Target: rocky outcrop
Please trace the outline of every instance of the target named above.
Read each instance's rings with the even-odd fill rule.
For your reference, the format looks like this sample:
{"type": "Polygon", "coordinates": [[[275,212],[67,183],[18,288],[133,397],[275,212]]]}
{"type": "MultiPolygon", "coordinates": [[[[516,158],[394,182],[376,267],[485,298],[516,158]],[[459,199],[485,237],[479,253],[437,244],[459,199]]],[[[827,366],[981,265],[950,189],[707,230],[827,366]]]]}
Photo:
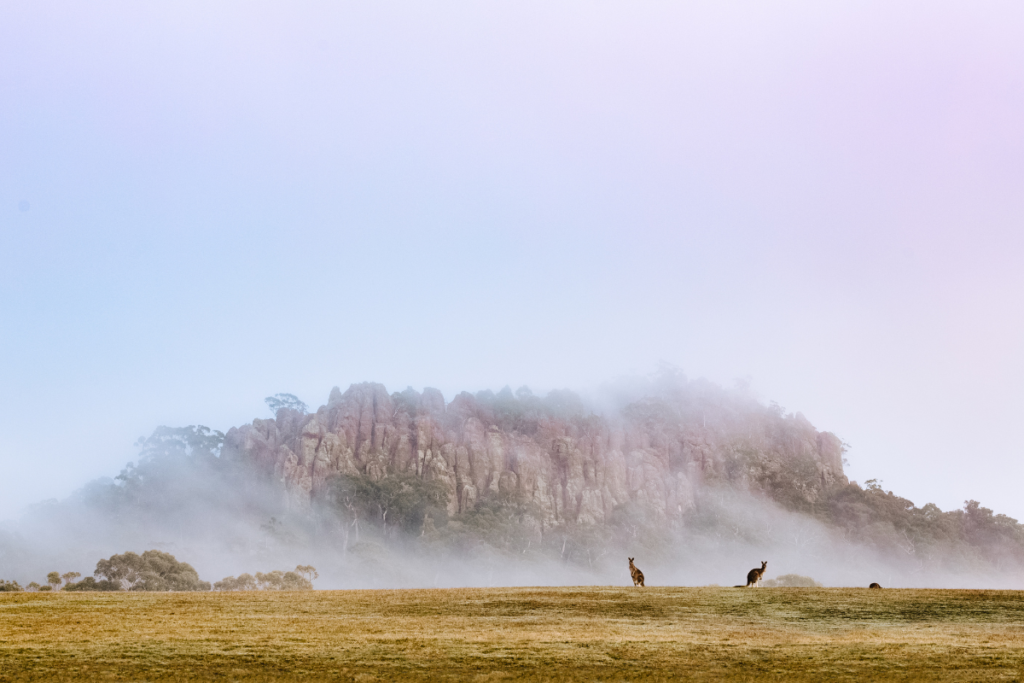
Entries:
{"type": "Polygon", "coordinates": [[[533,503],[544,525],[606,523],[615,509],[630,503],[657,517],[679,517],[693,507],[698,486],[718,480],[773,496],[776,486],[787,486],[810,503],[818,499],[831,487],[847,481],[842,470],[842,444],[833,434],[817,431],[807,420],[720,392],[712,400],[686,394],[649,399],[629,405],[615,417],[600,417],[578,407],[566,410],[564,396],[542,400],[524,392],[517,397],[507,389],[498,394],[459,394],[448,404],[437,389],[389,394],[381,384],[364,383],[351,386],[345,393],[333,388],[327,403],[311,415],[284,408],[271,420],[258,420],[226,433],[223,456],[248,464],[278,481],[292,509],[308,508],[334,474],[358,474],[377,479],[398,471],[442,482],[449,491],[449,514],[464,512],[490,496],[510,496],[533,503]]]}

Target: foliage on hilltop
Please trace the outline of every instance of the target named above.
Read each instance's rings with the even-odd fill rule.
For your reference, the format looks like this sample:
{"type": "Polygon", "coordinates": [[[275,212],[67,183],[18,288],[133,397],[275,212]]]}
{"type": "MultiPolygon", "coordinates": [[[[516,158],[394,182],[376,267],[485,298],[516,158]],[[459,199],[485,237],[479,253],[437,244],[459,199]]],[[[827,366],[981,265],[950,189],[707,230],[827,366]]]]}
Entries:
{"type": "Polygon", "coordinates": [[[204,426],[191,425],[184,427],[157,427],[150,436],[137,439],[138,457],[126,465],[114,479],[95,480],[65,501],[38,505],[29,518],[44,528],[50,526],[87,538],[101,528],[118,529],[129,534],[133,530],[168,530],[180,538],[186,535],[197,540],[206,537],[220,537],[225,532],[221,522],[235,518],[246,520],[265,519],[279,509],[273,494],[273,482],[258,476],[249,468],[221,457],[224,434],[204,426]]]}
{"type": "Polygon", "coordinates": [[[863,488],[854,483],[839,488],[833,492],[820,516],[852,541],[888,550],[892,549],[908,557],[948,560],[950,553],[969,563],[987,562],[1000,565],[1024,564],[1024,525],[1005,515],[997,514],[973,500],[966,501],[962,509],[944,512],[931,502],[919,508],[910,501],[882,488],[877,480],[869,480],[863,488]]]}

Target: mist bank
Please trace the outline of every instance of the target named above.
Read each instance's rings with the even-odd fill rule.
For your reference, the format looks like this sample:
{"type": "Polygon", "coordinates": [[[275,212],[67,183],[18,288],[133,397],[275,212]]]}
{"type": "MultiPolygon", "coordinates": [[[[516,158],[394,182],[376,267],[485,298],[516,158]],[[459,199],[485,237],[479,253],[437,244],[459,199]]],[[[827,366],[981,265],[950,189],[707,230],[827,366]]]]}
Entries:
{"type": "Polygon", "coordinates": [[[97,480],[66,500],[38,506],[0,531],[0,578],[23,580],[55,570],[90,573],[98,558],[127,551],[162,550],[192,564],[207,581],[284,566],[313,564],[321,571],[317,587],[421,587],[630,583],[625,557],[635,557],[651,585],[734,585],[763,560],[769,561],[765,579],[788,573],[809,576],[827,585],[1024,588],[1024,526],[969,500],[962,510],[945,512],[930,503],[920,508],[871,481],[862,486],[843,475],[843,441],[774,404],[766,405],[745,393],[664,371],[646,381],[611,386],[586,399],[565,390],[538,397],[526,388],[460,394],[448,402],[437,390],[389,392],[379,383],[332,390],[326,404],[313,411],[286,393],[268,400],[276,415],[220,433],[204,427],[162,428],[138,442],[141,455],[114,480],[97,480]]]}

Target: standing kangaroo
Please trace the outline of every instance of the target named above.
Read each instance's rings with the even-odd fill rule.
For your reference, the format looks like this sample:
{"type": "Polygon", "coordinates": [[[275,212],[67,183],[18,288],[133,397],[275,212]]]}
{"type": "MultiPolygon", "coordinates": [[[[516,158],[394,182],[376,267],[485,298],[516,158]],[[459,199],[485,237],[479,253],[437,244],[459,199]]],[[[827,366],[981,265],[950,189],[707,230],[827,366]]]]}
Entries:
{"type": "Polygon", "coordinates": [[[634,564],[634,558],[628,558],[629,562],[629,569],[635,587],[636,586],[644,587],[644,575],[634,564]]]}
{"type": "Polygon", "coordinates": [[[745,587],[758,587],[761,579],[766,569],[767,563],[766,561],[762,561],[762,565],[760,569],[756,568],[749,571],[747,577],[747,583],[745,587]]]}

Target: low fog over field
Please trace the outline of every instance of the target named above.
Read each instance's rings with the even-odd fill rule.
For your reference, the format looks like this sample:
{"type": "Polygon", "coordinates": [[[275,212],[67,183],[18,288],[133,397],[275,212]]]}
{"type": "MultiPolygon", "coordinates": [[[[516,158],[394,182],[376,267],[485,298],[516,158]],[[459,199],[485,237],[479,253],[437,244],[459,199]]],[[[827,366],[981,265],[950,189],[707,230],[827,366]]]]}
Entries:
{"type": "Polygon", "coordinates": [[[536,397],[527,387],[444,398],[437,390],[391,392],[371,382],[333,390],[326,404],[313,411],[287,393],[266,399],[275,415],[220,433],[204,427],[160,428],[137,444],[141,455],[114,480],[97,480],[65,500],[41,504],[0,532],[0,577],[25,583],[55,570],[90,575],[98,559],[126,551],[161,550],[193,565],[205,581],[312,564],[320,571],[319,588],[361,588],[603,584],[630,584],[627,557],[634,557],[650,585],[732,585],[745,583],[746,572],[767,560],[766,581],[793,574],[828,586],[1023,587],[1024,526],[969,501],[964,510],[943,512],[934,505],[915,506],[871,481],[858,485],[843,474],[845,445],[834,434],[816,429],[802,415],[760,402],[741,387],[730,391],[666,367],[649,379],[610,384],[587,399],[567,390],[536,397]]]}

